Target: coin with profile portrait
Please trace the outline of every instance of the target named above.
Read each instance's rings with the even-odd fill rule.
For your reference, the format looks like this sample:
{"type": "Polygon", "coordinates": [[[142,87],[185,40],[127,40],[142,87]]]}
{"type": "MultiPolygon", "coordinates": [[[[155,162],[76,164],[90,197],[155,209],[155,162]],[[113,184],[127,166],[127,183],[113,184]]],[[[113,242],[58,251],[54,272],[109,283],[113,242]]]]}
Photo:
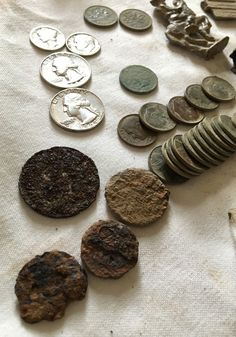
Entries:
{"type": "Polygon", "coordinates": [[[95,54],[99,52],[101,47],[97,39],[93,36],[87,33],[79,32],[77,32],[72,34],[67,38],[66,43],[68,50],[76,54],[78,54],[82,56],[90,56],[95,54]]]}
{"type": "Polygon", "coordinates": [[[90,91],[85,89],[75,88],[67,89],[61,91],[54,96],[51,102],[50,109],[50,115],[52,119],[56,124],[65,129],[72,131],[84,131],[89,130],[94,128],[101,123],[105,115],[105,111],[104,106],[100,98],[90,91]]]}
{"type": "Polygon", "coordinates": [[[85,84],[90,79],[91,75],[91,68],[89,64],[85,59],[78,55],[73,53],[65,52],[58,52],[48,55],[42,62],[40,68],[40,73],[43,79],[50,84],[56,87],[63,88],[72,88],[79,87],[85,84]]]}
{"type": "Polygon", "coordinates": [[[43,50],[53,51],[61,49],[65,44],[65,37],[63,33],[58,29],[50,26],[39,26],[34,28],[33,28],[30,33],[30,40],[33,45],[43,50]]]}

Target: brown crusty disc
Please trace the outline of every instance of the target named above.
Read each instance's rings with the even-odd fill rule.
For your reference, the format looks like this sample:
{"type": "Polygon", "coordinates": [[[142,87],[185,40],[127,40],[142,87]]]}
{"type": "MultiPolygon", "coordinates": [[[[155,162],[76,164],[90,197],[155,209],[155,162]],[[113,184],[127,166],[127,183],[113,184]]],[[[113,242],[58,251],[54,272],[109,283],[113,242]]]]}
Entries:
{"type": "Polygon", "coordinates": [[[143,226],[147,225],[161,218],[168,205],[169,191],[157,176],[151,172],[143,169],[127,169],[114,175],[107,184],[105,190],[105,197],[110,208],[120,221],[130,225],[143,226]]]}
{"type": "Polygon", "coordinates": [[[57,251],[53,251],[49,252],[45,252],[42,256],[37,256],[27,263],[20,271],[15,284],[15,293],[18,299],[20,308],[20,315],[27,323],[35,323],[44,320],[52,321],[61,318],[64,314],[69,299],[70,300],[82,300],[85,296],[87,288],[87,275],[75,258],[65,252],[57,251]]]}
{"type": "Polygon", "coordinates": [[[112,220],[99,220],[88,229],[83,236],[81,246],[81,258],[87,269],[95,275],[102,278],[119,278],[122,276],[135,266],[138,260],[138,242],[135,236],[127,226],[119,222],[112,220]]]}
{"type": "Polygon", "coordinates": [[[33,155],[25,164],[22,169],[19,180],[19,187],[20,193],[26,203],[33,209],[39,213],[47,216],[56,218],[69,217],[77,214],[89,207],[96,198],[96,195],[99,188],[99,178],[97,169],[92,159],[75,149],[67,147],[54,147],[49,149],[43,150],[33,155]]]}

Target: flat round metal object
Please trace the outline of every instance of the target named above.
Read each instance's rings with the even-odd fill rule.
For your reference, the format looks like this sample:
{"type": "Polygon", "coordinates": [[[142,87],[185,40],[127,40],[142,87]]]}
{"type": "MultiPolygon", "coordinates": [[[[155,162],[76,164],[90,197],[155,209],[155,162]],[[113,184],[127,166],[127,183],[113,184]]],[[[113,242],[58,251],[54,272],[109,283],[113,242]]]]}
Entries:
{"type": "Polygon", "coordinates": [[[90,91],[85,89],[77,88],[70,89],[66,89],[61,91],[54,96],[51,102],[50,109],[50,115],[53,121],[58,125],[63,128],[67,130],[74,131],[85,131],[90,130],[94,128],[100,124],[103,120],[105,115],[105,111],[104,106],[100,98],[90,91]]]}
{"type": "Polygon", "coordinates": [[[117,129],[118,134],[121,139],[128,144],[131,145],[139,147],[144,147],[152,144],[156,141],[157,137],[155,133],[146,128],[140,123],[140,119],[138,114],[131,114],[122,118],[119,123],[117,129]]]}
{"type": "Polygon", "coordinates": [[[19,180],[19,191],[24,201],[34,210],[40,214],[55,218],[61,218],[73,216],[88,208],[95,200],[100,183],[97,169],[95,164],[92,159],[75,149],[67,147],[55,147],[35,153],[31,158],[29,158],[22,169],[19,180]]]}
{"type": "Polygon", "coordinates": [[[149,156],[148,161],[149,169],[161,179],[164,183],[175,184],[182,183],[186,181],[187,179],[179,175],[175,172],[167,165],[165,160],[162,154],[161,147],[162,146],[156,146],[152,151],[149,156]]]}
{"type": "Polygon", "coordinates": [[[217,108],[219,105],[218,103],[213,101],[205,95],[205,94],[202,89],[201,85],[195,84],[194,84],[187,87],[185,93],[185,97],[188,103],[194,107],[204,111],[209,111],[217,108]]]}
{"type": "Polygon", "coordinates": [[[50,26],[39,26],[34,28],[33,28],[30,33],[30,39],[31,43],[42,50],[53,51],[61,49],[65,44],[65,37],[63,33],[58,29],[50,26]]]}
{"type": "Polygon", "coordinates": [[[202,82],[202,88],[203,90],[206,94],[208,96],[214,100],[221,101],[223,102],[230,101],[235,98],[236,93],[234,87],[227,81],[226,80],[216,76],[210,76],[205,78],[202,82]]]}
{"type": "Polygon", "coordinates": [[[70,88],[79,87],[87,83],[91,76],[91,68],[89,64],[85,59],[80,56],[73,53],[65,52],[59,52],[48,55],[42,62],[40,68],[40,73],[43,79],[50,84],[56,87],[61,88],[70,88]]]}
{"type": "Polygon", "coordinates": [[[170,116],[175,120],[179,122],[192,125],[192,124],[196,124],[198,123],[204,118],[204,114],[202,112],[188,104],[187,100],[182,96],[177,96],[172,98],[171,99],[167,105],[167,109],[170,116]]]}
{"type": "Polygon", "coordinates": [[[83,56],[90,56],[95,54],[99,52],[101,48],[101,47],[97,39],[93,36],[87,33],[81,32],[77,32],[72,34],[67,38],[66,43],[67,48],[73,53],[83,56]]]}
{"type": "Polygon", "coordinates": [[[140,119],[141,121],[145,126],[153,131],[160,132],[164,132],[172,130],[176,125],[176,123],[170,118],[165,105],[159,103],[149,102],[151,103],[147,103],[142,106],[139,112],[140,119]]]}
{"type": "Polygon", "coordinates": [[[236,127],[236,113],[234,113],[232,117],[232,122],[235,127],[236,127]]]}
{"type": "Polygon", "coordinates": [[[119,16],[119,20],[120,24],[127,28],[128,28],[135,31],[143,31],[149,29],[152,25],[152,19],[148,14],[141,10],[137,9],[127,9],[123,11],[122,11],[119,16]]]}
{"type": "Polygon", "coordinates": [[[106,6],[95,5],[87,8],[84,13],[84,17],[85,21],[89,23],[98,27],[102,27],[104,28],[112,26],[117,23],[118,19],[118,17],[115,11],[110,8],[106,6]]]}
{"type": "Polygon", "coordinates": [[[220,115],[218,120],[220,125],[222,128],[233,141],[235,144],[236,140],[236,126],[233,124],[232,119],[232,118],[226,115],[220,115]]]}
{"type": "Polygon", "coordinates": [[[148,93],[152,91],[156,88],[158,83],[158,79],[156,75],[153,71],[148,68],[141,65],[130,65],[123,69],[120,73],[119,79],[122,86],[128,90],[134,93],[140,94],[144,94],[148,93]]]}
{"type": "Polygon", "coordinates": [[[229,145],[233,148],[231,149],[236,149],[236,142],[231,139],[228,135],[224,128],[219,121],[219,118],[217,117],[215,117],[211,119],[211,125],[219,137],[229,145]]]}

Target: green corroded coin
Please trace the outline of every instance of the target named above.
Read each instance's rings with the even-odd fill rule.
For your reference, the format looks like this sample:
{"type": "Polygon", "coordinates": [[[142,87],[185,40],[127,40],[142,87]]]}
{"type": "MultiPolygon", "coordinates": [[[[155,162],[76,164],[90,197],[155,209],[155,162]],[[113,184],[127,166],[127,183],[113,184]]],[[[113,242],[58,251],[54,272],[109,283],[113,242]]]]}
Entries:
{"type": "MultiPolygon", "coordinates": [[[[220,138],[224,141],[234,149],[236,149],[236,142],[231,139],[228,135],[228,134],[225,130],[220,121],[220,119],[219,117],[215,117],[211,119],[211,124],[214,130],[220,138]]],[[[227,130],[228,132],[228,129],[227,130]]]]}
{"type": "Polygon", "coordinates": [[[151,103],[147,103],[142,106],[139,112],[140,119],[143,124],[148,128],[154,131],[159,132],[163,132],[172,130],[176,125],[176,124],[169,116],[167,111],[167,107],[163,104],[150,102],[151,103]]]}
{"type": "Polygon", "coordinates": [[[84,13],[84,17],[85,21],[89,23],[98,27],[109,27],[114,25],[118,21],[118,17],[116,13],[110,8],[105,6],[95,5],[87,8],[84,13]]]}
{"type": "Polygon", "coordinates": [[[120,13],[119,20],[120,24],[129,29],[137,31],[143,31],[149,29],[152,25],[152,20],[150,16],[148,14],[141,10],[135,9],[126,9],[120,13]]]}
{"type": "Polygon", "coordinates": [[[203,90],[206,94],[208,96],[214,100],[225,102],[225,101],[229,101],[235,98],[236,93],[234,88],[230,83],[223,79],[219,77],[215,76],[210,76],[205,78],[202,82],[202,88],[203,90]]]}
{"type": "Polygon", "coordinates": [[[232,121],[232,118],[226,115],[220,115],[218,120],[221,127],[233,141],[235,144],[236,140],[236,128],[232,121]]]}
{"type": "Polygon", "coordinates": [[[165,160],[162,154],[161,147],[162,146],[158,146],[154,148],[150,154],[148,159],[149,169],[161,179],[164,183],[168,183],[173,184],[182,183],[186,181],[186,179],[175,172],[167,165],[165,160]]]}
{"type": "Polygon", "coordinates": [[[219,105],[219,104],[213,101],[206,96],[202,89],[201,85],[195,84],[188,86],[185,92],[185,97],[189,104],[198,109],[207,111],[210,110],[216,109],[219,105]]]}
{"type": "Polygon", "coordinates": [[[180,96],[177,96],[172,98],[169,102],[167,106],[168,112],[171,117],[179,122],[187,124],[196,124],[200,122],[204,117],[204,114],[200,111],[188,104],[188,103],[184,97],[180,96]]]}
{"type": "Polygon", "coordinates": [[[130,65],[121,71],[119,79],[122,86],[128,90],[132,92],[140,94],[144,94],[148,93],[152,91],[157,87],[158,81],[156,74],[151,70],[150,69],[140,65],[130,65]]]}
{"type": "Polygon", "coordinates": [[[117,129],[119,137],[125,142],[130,145],[136,146],[139,147],[144,147],[149,145],[155,142],[156,140],[156,135],[151,131],[144,127],[140,122],[139,115],[137,114],[131,114],[122,118],[119,123],[117,129]]]}

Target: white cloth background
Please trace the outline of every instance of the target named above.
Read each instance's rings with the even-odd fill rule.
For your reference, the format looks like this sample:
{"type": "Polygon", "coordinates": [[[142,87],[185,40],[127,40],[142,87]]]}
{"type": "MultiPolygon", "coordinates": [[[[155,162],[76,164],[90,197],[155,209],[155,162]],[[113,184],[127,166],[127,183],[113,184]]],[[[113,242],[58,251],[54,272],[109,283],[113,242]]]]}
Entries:
{"type": "MultiPolygon", "coordinates": [[[[169,45],[164,34],[166,28],[154,15],[154,9],[148,0],[99,1],[83,0],[0,0],[0,54],[1,82],[0,86],[1,116],[0,150],[1,154],[0,181],[1,186],[0,275],[0,337],[56,336],[77,337],[231,337],[236,336],[236,263],[234,246],[227,215],[228,209],[236,207],[235,189],[236,185],[235,155],[222,164],[181,185],[169,187],[171,192],[169,207],[162,219],[157,223],[145,228],[132,228],[140,243],[140,253],[138,266],[119,280],[103,280],[90,275],[87,295],[83,301],[70,303],[64,318],[54,322],[43,322],[33,325],[25,323],[20,319],[14,289],[17,274],[24,264],[36,255],[54,249],[66,251],[80,260],[80,243],[83,232],[96,220],[111,217],[104,198],[104,187],[109,178],[119,171],[129,167],[148,168],[147,160],[151,149],[175,133],[181,133],[189,129],[178,125],[174,131],[159,136],[156,144],[142,150],[124,144],[118,138],[116,128],[121,117],[131,113],[137,113],[142,104],[152,101],[167,104],[171,97],[183,94],[188,85],[201,82],[204,77],[213,74],[220,75],[236,85],[236,76],[230,71],[231,63],[229,55],[236,46],[235,22],[213,22],[212,35],[229,35],[230,41],[224,52],[213,60],[206,61],[185,50],[169,45]],[[86,133],[71,133],[56,126],[49,118],[50,100],[59,90],[46,84],[39,76],[39,64],[49,53],[36,48],[29,43],[29,33],[32,28],[42,24],[56,26],[67,36],[76,31],[84,31],[92,34],[100,41],[102,48],[100,55],[89,58],[93,73],[91,82],[85,86],[99,96],[104,103],[106,111],[105,122],[94,130],[86,133]],[[25,205],[18,193],[18,178],[24,162],[37,151],[59,145],[76,148],[91,157],[97,165],[101,181],[101,187],[96,201],[90,208],[79,215],[68,219],[51,219],[38,214],[25,205]],[[143,33],[136,33],[123,29],[119,24],[105,31],[86,24],[83,19],[83,13],[86,7],[98,3],[112,7],[118,14],[126,8],[138,8],[144,10],[153,17],[153,30],[143,33]],[[136,96],[122,89],[119,83],[119,72],[130,64],[140,64],[151,68],[159,77],[159,89],[151,94],[136,96]]],[[[231,115],[236,110],[234,103],[221,104],[218,110],[207,114],[225,113],[231,115]]],[[[186,2],[201,15],[200,1],[194,0],[186,2]]]]}

